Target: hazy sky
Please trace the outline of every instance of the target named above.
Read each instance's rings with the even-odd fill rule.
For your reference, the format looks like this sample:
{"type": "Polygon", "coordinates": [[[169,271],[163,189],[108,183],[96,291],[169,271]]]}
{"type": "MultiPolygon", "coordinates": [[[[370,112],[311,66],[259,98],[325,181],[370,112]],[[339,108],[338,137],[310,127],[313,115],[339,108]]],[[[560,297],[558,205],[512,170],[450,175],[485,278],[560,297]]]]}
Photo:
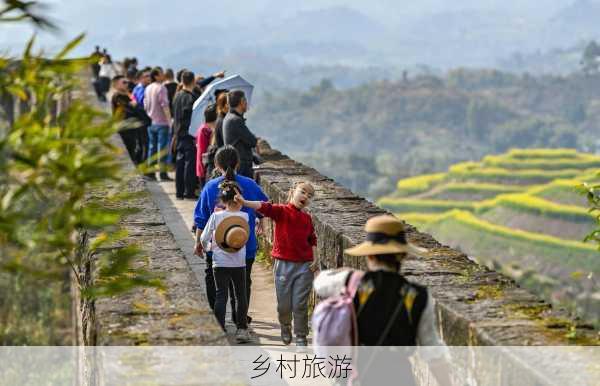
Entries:
{"type": "MultiPolygon", "coordinates": [[[[325,8],[335,6],[345,6],[358,10],[389,27],[397,26],[407,17],[413,18],[434,13],[470,9],[502,10],[512,13],[521,13],[529,17],[548,18],[559,9],[574,2],[575,0],[423,0],[416,2],[406,2],[395,0],[262,0],[230,0],[208,1],[179,0],[47,0],[42,2],[50,5],[51,14],[65,32],[71,34],[82,31],[90,33],[108,32],[121,33],[152,28],[177,28],[183,25],[225,25],[229,22],[238,23],[251,23],[261,21],[273,21],[280,17],[289,16],[301,10],[325,8]]],[[[12,37],[4,35],[2,41],[10,41],[12,37]]]]}
{"type": "MultiPolygon", "coordinates": [[[[370,49],[377,44],[403,45],[419,52],[419,38],[425,41],[422,58],[411,56],[412,61],[423,63],[433,60],[431,54],[444,49],[452,50],[452,43],[468,45],[471,34],[486,34],[488,25],[482,25],[477,13],[460,13],[467,10],[491,12],[490,22],[496,24],[489,33],[493,43],[499,45],[498,56],[503,56],[508,52],[514,52],[516,47],[525,51],[538,48],[538,41],[530,39],[529,43],[520,44],[521,35],[515,35],[515,30],[502,31],[504,16],[510,15],[513,23],[509,28],[515,28],[514,17],[520,18],[516,33],[528,35],[530,26],[541,24],[550,19],[561,9],[579,0],[423,0],[410,2],[395,0],[230,0],[209,1],[175,0],[47,0],[52,18],[61,29],[61,34],[40,33],[40,44],[53,50],[66,40],[81,32],[87,32],[87,37],[77,53],[82,54],[90,52],[95,44],[106,45],[117,56],[134,54],[149,61],[164,60],[155,53],[168,50],[167,58],[193,47],[198,47],[220,38],[217,45],[232,46],[259,47],[261,42],[270,46],[268,55],[273,55],[273,48],[282,40],[281,45],[293,47],[293,39],[303,44],[309,41],[313,44],[331,44],[337,40],[335,34],[341,30],[343,34],[360,31],[365,25],[352,25],[352,20],[372,20],[372,26],[384,28],[386,34],[372,35],[377,42],[361,41],[362,48],[370,49]],[[303,11],[328,9],[332,7],[344,7],[361,13],[345,25],[335,26],[328,35],[326,30],[330,27],[326,21],[315,25],[300,17],[303,11]],[[285,24],[288,20],[297,21],[291,37],[280,37],[281,32],[286,32],[285,24]],[[436,22],[450,20],[448,30],[437,28],[436,22]],[[410,33],[409,40],[393,41],[389,37],[401,39],[410,33]],[[234,33],[242,28],[247,29],[238,37],[234,33]],[[218,29],[217,36],[212,36],[210,28],[218,29]],[[431,46],[437,39],[440,47],[431,46]],[[323,36],[333,39],[325,42],[323,36]],[[450,36],[454,40],[442,41],[450,36]],[[420,31],[424,31],[424,37],[419,36],[420,31]],[[246,30],[253,28],[252,34],[246,30]],[[369,19],[360,19],[363,15],[369,19]]],[[[11,27],[1,26],[0,46],[14,52],[31,35],[32,29],[26,26],[11,27]]],[[[479,49],[491,42],[485,37],[478,36],[474,48],[479,49]]],[[[342,50],[361,49],[350,46],[346,45],[342,50]]],[[[578,37],[574,37],[565,44],[574,44],[578,37]]],[[[482,50],[480,56],[487,57],[488,53],[482,50]]],[[[553,39],[550,44],[564,44],[553,39]]],[[[382,57],[389,56],[387,51],[382,57]]]]}

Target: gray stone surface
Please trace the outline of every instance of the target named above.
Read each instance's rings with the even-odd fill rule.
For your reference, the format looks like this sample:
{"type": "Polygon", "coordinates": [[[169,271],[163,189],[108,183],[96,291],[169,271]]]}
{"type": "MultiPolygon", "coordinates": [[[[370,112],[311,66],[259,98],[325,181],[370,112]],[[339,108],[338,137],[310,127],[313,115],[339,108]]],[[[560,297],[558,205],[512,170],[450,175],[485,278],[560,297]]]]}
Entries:
{"type": "MultiPolygon", "coordinates": [[[[142,248],[145,256],[139,259],[136,264],[161,277],[165,290],[159,290],[152,288],[137,288],[128,293],[110,298],[101,298],[93,302],[84,301],[80,310],[80,323],[84,332],[80,342],[90,345],[116,345],[120,346],[143,345],[227,345],[227,340],[210,309],[199,281],[190,268],[183,253],[149,192],[146,183],[136,171],[125,152],[122,156],[123,172],[127,174],[126,191],[135,195],[118,205],[131,209],[132,213],[124,218],[122,222],[123,227],[128,233],[127,242],[136,244],[142,248]]],[[[93,257],[90,257],[87,278],[93,280],[93,257]]],[[[115,141],[120,144],[120,138],[116,137],[115,141]]],[[[94,194],[103,194],[102,189],[94,194]]],[[[113,189],[111,185],[103,189],[113,189]]]]}

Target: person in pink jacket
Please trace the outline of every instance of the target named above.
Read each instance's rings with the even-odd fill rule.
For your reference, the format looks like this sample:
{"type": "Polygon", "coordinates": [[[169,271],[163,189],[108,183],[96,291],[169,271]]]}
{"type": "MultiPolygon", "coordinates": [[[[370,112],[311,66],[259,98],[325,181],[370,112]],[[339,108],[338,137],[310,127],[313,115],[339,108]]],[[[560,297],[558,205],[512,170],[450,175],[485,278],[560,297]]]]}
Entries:
{"type": "Polygon", "coordinates": [[[204,112],[205,122],[201,127],[196,138],[197,151],[196,174],[200,182],[200,186],[202,187],[208,178],[206,165],[203,162],[203,156],[207,151],[210,145],[214,143],[214,134],[217,117],[216,106],[213,104],[207,106],[204,112]]]}

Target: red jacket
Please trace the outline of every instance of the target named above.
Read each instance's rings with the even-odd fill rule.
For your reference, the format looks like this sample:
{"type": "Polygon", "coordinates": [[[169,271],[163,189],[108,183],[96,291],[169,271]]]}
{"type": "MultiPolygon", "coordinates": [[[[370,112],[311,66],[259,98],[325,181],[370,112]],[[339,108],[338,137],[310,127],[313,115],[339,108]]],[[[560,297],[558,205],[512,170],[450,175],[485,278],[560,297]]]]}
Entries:
{"type": "Polygon", "coordinates": [[[292,204],[281,205],[264,202],[259,209],[258,212],[272,219],[275,223],[273,248],[271,254],[272,257],[277,259],[298,262],[308,262],[313,260],[313,254],[312,247],[316,245],[317,240],[310,215],[298,209],[292,204]]]}
{"type": "Polygon", "coordinates": [[[206,123],[202,125],[196,138],[196,144],[197,148],[196,157],[196,175],[201,178],[204,178],[206,171],[202,162],[202,156],[207,150],[210,143],[211,138],[212,134],[212,130],[206,123]]]}

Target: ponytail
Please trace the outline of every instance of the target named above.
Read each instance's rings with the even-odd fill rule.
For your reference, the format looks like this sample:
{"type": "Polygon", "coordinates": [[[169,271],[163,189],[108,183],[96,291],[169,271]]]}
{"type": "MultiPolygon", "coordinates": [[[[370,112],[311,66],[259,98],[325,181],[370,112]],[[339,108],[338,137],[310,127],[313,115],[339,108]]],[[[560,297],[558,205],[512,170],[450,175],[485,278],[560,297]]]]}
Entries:
{"type": "Polygon", "coordinates": [[[235,181],[235,172],[232,167],[227,167],[224,178],[225,181],[235,181]]]}

